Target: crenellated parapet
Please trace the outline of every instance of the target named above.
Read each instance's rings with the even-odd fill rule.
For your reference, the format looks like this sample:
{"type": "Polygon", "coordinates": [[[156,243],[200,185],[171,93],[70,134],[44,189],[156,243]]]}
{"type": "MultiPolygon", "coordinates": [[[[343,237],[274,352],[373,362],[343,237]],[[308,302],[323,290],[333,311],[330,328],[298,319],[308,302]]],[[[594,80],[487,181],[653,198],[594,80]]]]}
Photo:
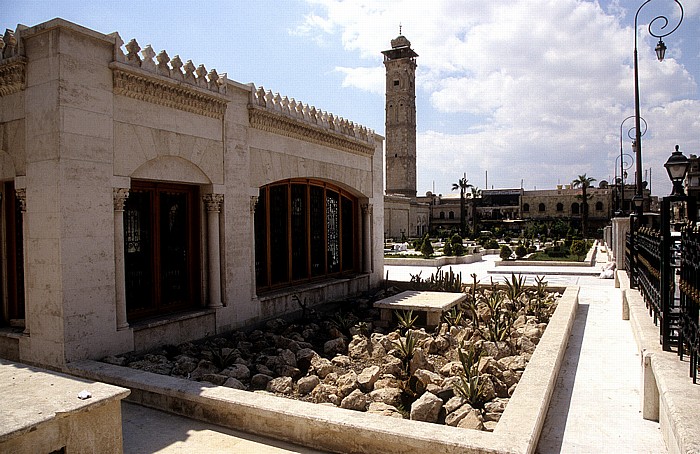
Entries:
{"type": "Polygon", "coordinates": [[[113,34],[115,41],[115,61],[110,66],[113,72],[114,92],[129,97],[211,117],[221,119],[225,113],[227,101],[225,97],[228,80],[226,73],[220,75],[214,68],[208,71],[203,64],[196,66],[189,59],[184,65],[178,54],[171,59],[164,49],[157,55],[149,43],[143,50],[136,40],[132,39],[124,46],[126,53],[121,48],[123,42],[118,34],[113,34]]]}
{"type": "Polygon", "coordinates": [[[252,86],[249,107],[249,118],[251,125],[256,128],[283,135],[313,142],[347,151],[363,154],[374,154],[375,136],[374,131],[332,114],[287,97],[283,97],[278,93],[274,94],[269,90],[265,91],[262,86],[256,89],[252,86]]]}
{"type": "Polygon", "coordinates": [[[5,33],[0,39],[0,96],[5,96],[26,89],[26,68],[27,60],[21,53],[21,40],[19,40],[14,31],[10,29],[6,29],[5,33]]]}

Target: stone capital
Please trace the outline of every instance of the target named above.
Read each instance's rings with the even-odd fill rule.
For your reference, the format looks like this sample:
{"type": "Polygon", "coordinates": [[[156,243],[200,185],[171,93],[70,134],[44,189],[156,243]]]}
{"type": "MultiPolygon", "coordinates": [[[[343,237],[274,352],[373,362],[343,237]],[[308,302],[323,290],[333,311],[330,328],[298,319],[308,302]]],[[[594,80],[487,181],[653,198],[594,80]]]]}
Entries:
{"type": "Polygon", "coordinates": [[[124,211],[125,202],[129,195],[129,188],[113,188],[113,193],[114,211],[124,211]]]}
{"type": "Polygon", "coordinates": [[[371,215],[373,212],[373,204],[365,203],[366,204],[362,204],[361,207],[363,214],[367,214],[371,215]]]}
{"type": "Polygon", "coordinates": [[[258,196],[251,196],[250,199],[250,210],[251,214],[254,214],[255,212],[258,201],[258,196]]]}
{"type": "Polygon", "coordinates": [[[17,188],[19,189],[15,189],[16,197],[20,207],[21,212],[26,212],[26,189],[22,188],[17,188]]]}
{"type": "Polygon", "coordinates": [[[217,194],[212,193],[203,195],[203,200],[205,204],[207,212],[220,212],[221,208],[221,204],[223,203],[224,195],[222,194],[217,194]]]}

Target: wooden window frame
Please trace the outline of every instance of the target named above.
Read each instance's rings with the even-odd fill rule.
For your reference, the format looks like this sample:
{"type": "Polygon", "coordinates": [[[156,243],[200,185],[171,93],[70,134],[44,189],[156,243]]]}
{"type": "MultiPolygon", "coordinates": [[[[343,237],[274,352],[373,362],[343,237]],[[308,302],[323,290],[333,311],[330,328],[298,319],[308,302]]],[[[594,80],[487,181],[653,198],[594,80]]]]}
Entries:
{"type": "MultiPolygon", "coordinates": [[[[360,255],[359,220],[359,204],[356,196],[331,183],[313,179],[290,179],[271,183],[260,188],[259,200],[263,200],[264,222],[264,232],[261,236],[266,243],[262,248],[256,244],[256,251],[264,251],[266,257],[256,257],[256,261],[265,269],[256,276],[256,290],[262,292],[304,283],[358,272],[360,255]],[[283,251],[280,256],[273,257],[271,231],[271,216],[270,189],[282,185],[287,186],[287,227],[286,232],[287,247],[285,259],[283,251]],[[292,203],[292,189],[294,185],[306,186],[304,204],[305,247],[306,257],[305,262],[306,268],[304,276],[295,272],[293,265],[294,233],[292,223],[293,210],[292,203]],[[314,261],[312,254],[312,202],[311,195],[313,187],[322,189],[323,247],[324,255],[322,273],[314,274],[312,268],[314,261]],[[328,259],[328,198],[329,190],[338,195],[338,244],[339,250],[338,271],[330,271],[328,259]],[[272,282],[272,261],[278,259],[287,260],[287,279],[282,282],[272,282]],[[347,238],[343,206],[344,201],[351,202],[351,239],[347,238]],[[352,255],[352,266],[347,269],[344,256],[348,253],[346,241],[349,241],[352,255]]],[[[260,226],[256,225],[255,232],[260,226]]],[[[256,241],[260,239],[256,234],[256,241]]]]}

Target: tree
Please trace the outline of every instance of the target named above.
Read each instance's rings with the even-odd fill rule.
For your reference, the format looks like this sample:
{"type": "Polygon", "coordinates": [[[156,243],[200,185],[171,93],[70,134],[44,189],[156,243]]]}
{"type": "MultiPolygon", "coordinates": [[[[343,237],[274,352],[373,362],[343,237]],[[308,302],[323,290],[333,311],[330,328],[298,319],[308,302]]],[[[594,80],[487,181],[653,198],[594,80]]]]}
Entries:
{"type": "Polygon", "coordinates": [[[527,248],[522,244],[520,244],[516,246],[515,251],[516,257],[519,259],[523,257],[527,254],[527,248]]]}
{"type": "Polygon", "coordinates": [[[457,256],[461,256],[464,255],[463,239],[462,238],[459,234],[454,234],[451,239],[450,241],[451,243],[453,255],[457,256]]]}
{"type": "Polygon", "coordinates": [[[472,212],[471,214],[472,228],[471,226],[472,231],[472,235],[476,235],[476,230],[477,208],[477,203],[476,199],[478,198],[480,199],[482,195],[482,190],[475,186],[471,186],[471,202],[472,200],[471,208],[472,212]]]}
{"type": "Polygon", "coordinates": [[[583,204],[582,217],[582,233],[584,240],[587,236],[588,208],[588,201],[592,196],[588,195],[586,190],[590,187],[590,183],[597,180],[595,178],[589,177],[584,173],[583,175],[579,175],[577,179],[573,180],[572,183],[573,187],[576,188],[580,187],[582,191],[581,195],[578,195],[577,198],[581,199],[583,204]]]}
{"type": "Polygon", "coordinates": [[[427,233],[423,239],[423,243],[420,249],[421,254],[426,258],[428,258],[433,255],[434,251],[434,249],[432,245],[429,237],[427,233]]]}
{"type": "Polygon", "coordinates": [[[587,253],[587,247],[586,240],[573,240],[570,249],[570,253],[575,256],[580,260],[581,257],[587,253]]]}
{"type": "Polygon", "coordinates": [[[512,253],[512,252],[511,248],[507,245],[502,245],[500,249],[500,258],[503,260],[507,260],[511,257],[512,253]]]}
{"type": "Polygon", "coordinates": [[[464,174],[464,177],[459,179],[457,183],[453,183],[452,188],[453,191],[459,189],[460,191],[460,234],[465,237],[466,233],[466,216],[465,218],[466,193],[467,189],[473,187],[466,178],[466,174],[464,174]]]}

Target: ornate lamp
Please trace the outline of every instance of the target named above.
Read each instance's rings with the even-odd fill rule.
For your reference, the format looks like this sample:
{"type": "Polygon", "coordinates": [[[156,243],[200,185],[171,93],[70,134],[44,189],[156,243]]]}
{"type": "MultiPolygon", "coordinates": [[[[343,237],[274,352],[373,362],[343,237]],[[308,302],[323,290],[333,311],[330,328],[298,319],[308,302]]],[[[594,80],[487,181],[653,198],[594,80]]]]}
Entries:
{"type": "Polygon", "coordinates": [[[679,145],[675,145],[675,150],[664,165],[666,169],[673,186],[672,196],[684,196],[685,194],[683,186],[683,182],[687,173],[689,165],[689,162],[686,156],[679,151],[679,145]]]}

